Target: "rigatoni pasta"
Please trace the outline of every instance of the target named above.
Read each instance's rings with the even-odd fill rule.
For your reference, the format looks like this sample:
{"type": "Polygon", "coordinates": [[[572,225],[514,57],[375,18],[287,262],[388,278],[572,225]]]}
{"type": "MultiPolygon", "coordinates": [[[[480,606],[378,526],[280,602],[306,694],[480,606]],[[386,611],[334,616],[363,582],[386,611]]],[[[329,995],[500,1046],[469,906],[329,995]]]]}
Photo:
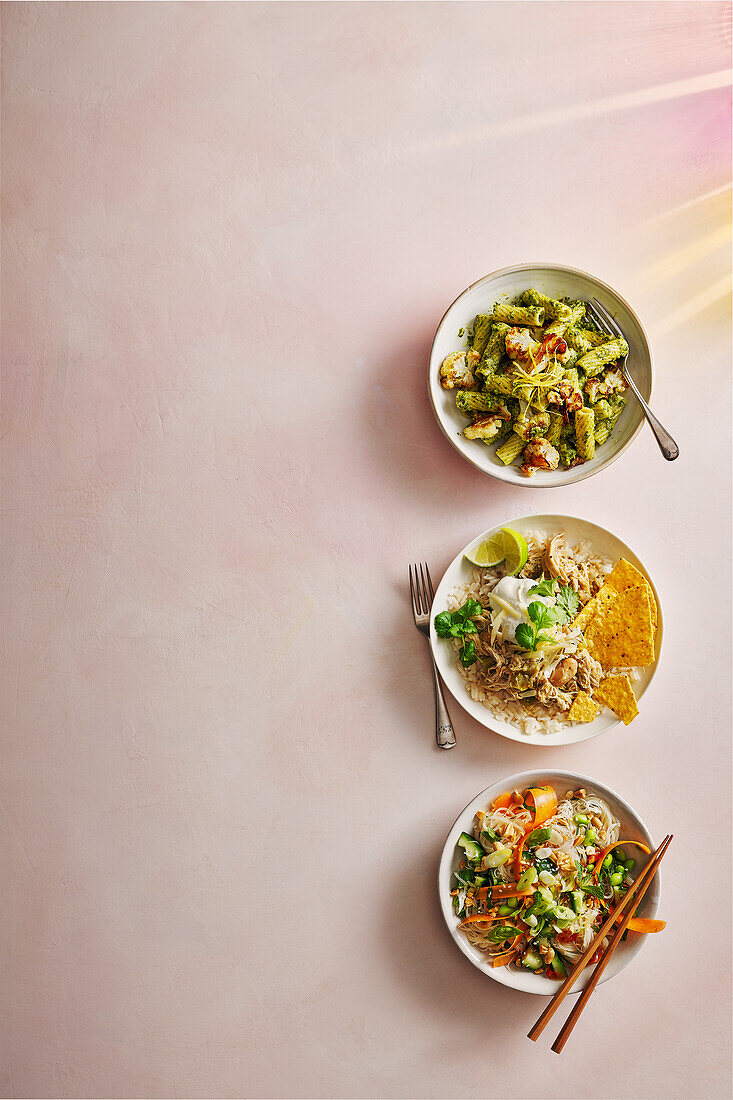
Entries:
{"type": "Polygon", "coordinates": [[[496,446],[496,459],[507,465],[520,461],[522,472],[528,477],[543,469],[570,468],[594,458],[596,448],[606,442],[625,405],[626,381],[616,362],[629,351],[625,339],[600,332],[586,312],[585,301],[555,299],[531,287],[513,301],[496,302],[491,310],[477,315],[467,337],[466,346],[446,357],[439,374],[443,388],[455,390],[456,407],[469,421],[463,435],[478,445],[496,446]]]}

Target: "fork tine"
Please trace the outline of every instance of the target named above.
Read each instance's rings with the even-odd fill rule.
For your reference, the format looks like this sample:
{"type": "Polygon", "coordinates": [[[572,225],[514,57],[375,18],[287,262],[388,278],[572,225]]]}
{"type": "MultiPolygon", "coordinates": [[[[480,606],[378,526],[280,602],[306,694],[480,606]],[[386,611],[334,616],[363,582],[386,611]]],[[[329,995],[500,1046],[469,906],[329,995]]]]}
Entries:
{"type": "Polygon", "coordinates": [[[428,566],[426,562],[425,567],[431,600],[431,606],[434,599],[434,591],[431,578],[428,566]]]}
{"type": "Polygon", "coordinates": [[[608,334],[608,325],[606,320],[592,303],[597,300],[593,299],[590,301],[586,302],[586,311],[599,326],[602,330],[608,334]]]}
{"type": "Polygon", "coordinates": [[[608,310],[602,305],[598,299],[594,298],[592,300],[595,306],[595,310],[605,322],[606,327],[610,329],[615,335],[620,336],[622,335],[622,331],[608,310]]]}
{"type": "Polygon", "coordinates": [[[413,582],[413,566],[409,564],[409,578],[413,615],[416,618],[420,613],[416,600],[415,588],[413,582]]]}
{"type": "MultiPolygon", "coordinates": [[[[429,591],[426,579],[423,571],[423,563],[420,563],[420,573],[422,584],[424,614],[429,614],[432,603],[432,599],[429,598],[429,591]]],[[[427,570],[427,565],[425,564],[424,568],[427,570]]]]}

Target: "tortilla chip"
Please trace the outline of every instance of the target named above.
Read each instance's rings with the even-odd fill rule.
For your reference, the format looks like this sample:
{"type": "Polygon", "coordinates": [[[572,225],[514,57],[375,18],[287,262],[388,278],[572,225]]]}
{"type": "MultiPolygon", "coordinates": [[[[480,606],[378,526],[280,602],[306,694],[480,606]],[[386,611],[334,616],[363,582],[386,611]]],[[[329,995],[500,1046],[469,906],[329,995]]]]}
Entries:
{"type": "Polygon", "coordinates": [[[657,625],[657,607],[655,598],[650,585],[646,578],[638,569],[625,559],[621,557],[606,578],[605,584],[610,586],[621,592],[628,588],[643,587],[647,589],[650,601],[652,623],[655,633],[657,625]]]}
{"type": "Polygon", "coordinates": [[[596,597],[592,597],[585,605],[572,622],[572,626],[584,631],[596,612],[598,607],[598,601],[596,597]]]}
{"type": "Polygon", "coordinates": [[[599,702],[613,711],[627,726],[639,713],[637,703],[630,680],[627,676],[613,676],[605,678],[595,691],[595,699],[599,702]]]}
{"type": "Polygon", "coordinates": [[[568,713],[569,718],[573,721],[580,722],[590,722],[594,721],[600,711],[598,704],[585,692],[581,691],[576,696],[572,704],[568,713]]]}
{"type": "Polygon", "coordinates": [[[590,600],[572,623],[573,627],[577,627],[584,632],[592,619],[597,615],[600,610],[610,602],[615,599],[619,592],[616,589],[604,584],[595,596],[590,600]]]}
{"type": "Polygon", "coordinates": [[[647,666],[653,663],[655,656],[654,641],[649,590],[647,586],[625,589],[607,602],[598,610],[584,633],[589,653],[606,669],[620,667],[647,666]]]}

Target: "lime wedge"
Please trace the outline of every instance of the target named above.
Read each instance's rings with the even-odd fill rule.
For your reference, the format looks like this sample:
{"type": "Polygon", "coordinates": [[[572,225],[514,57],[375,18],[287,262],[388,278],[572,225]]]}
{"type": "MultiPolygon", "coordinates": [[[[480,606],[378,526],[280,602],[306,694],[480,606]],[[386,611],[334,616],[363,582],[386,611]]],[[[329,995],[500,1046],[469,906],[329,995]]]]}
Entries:
{"type": "Polygon", "coordinates": [[[504,562],[507,575],[513,575],[520,571],[526,563],[528,555],[528,549],[527,542],[520,533],[513,529],[505,527],[502,532],[504,543],[504,562]]]}
{"type": "Polygon", "coordinates": [[[510,528],[503,528],[498,533],[465,553],[465,558],[473,564],[483,567],[492,567],[504,563],[507,575],[512,575],[520,571],[527,561],[528,551],[527,543],[521,534],[510,528]]]}
{"type": "Polygon", "coordinates": [[[504,561],[505,555],[503,532],[500,532],[479,544],[471,550],[466,552],[464,556],[470,563],[483,567],[489,567],[497,565],[504,561]]]}

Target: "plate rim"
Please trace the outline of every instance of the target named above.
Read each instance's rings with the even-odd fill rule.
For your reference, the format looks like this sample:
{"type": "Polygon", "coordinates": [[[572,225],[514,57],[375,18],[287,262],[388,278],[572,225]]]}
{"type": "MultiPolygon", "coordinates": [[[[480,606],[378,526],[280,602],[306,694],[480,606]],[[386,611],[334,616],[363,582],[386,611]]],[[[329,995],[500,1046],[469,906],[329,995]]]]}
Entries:
{"type": "MultiPolygon", "coordinates": [[[[613,797],[639,825],[642,835],[654,854],[657,846],[645,821],[629,802],[608,785],[589,776],[559,768],[539,769],[521,772],[496,781],[481,791],[463,807],[448,830],[438,863],[437,882],[440,908],[451,938],[465,956],[480,973],[517,992],[541,996],[552,996],[557,988],[547,978],[548,990],[519,988],[513,981],[507,980],[506,967],[493,969],[480,963],[469,950],[470,945],[464,936],[460,936],[454,923],[456,919],[449,901],[450,892],[444,893],[444,880],[450,881],[451,866],[455,849],[455,840],[451,844],[451,838],[460,821],[471,808],[496,788],[509,785],[518,786],[524,780],[537,782],[537,776],[545,777],[551,784],[555,776],[567,778],[590,789],[601,788],[613,797]]],[[[661,874],[658,868],[654,882],[644,900],[649,902],[649,917],[653,919],[658,914],[661,895],[661,874]]],[[[622,966],[614,973],[606,973],[600,978],[599,985],[620,974],[641,950],[644,940],[640,939],[635,951],[624,960],[622,966]]],[[[590,977],[590,972],[586,971],[587,976],[574,984],[572,996],[582,991],[590,977]]]]}
{"type": "Polygon", "coordinates": [[[543,520],[569,520],[593,527],[609,535],[624,547],[639,566],[651,588],[656,600],[658,620],[655,636],[655,660],[652,666],[649,681],[638,698],[645,696],[651,687],[657,673],[661,658],[664,638],[664,615],[658,590],[644,562],[627,542],[614,532],[598,523],[580,516],[565,515],[557,513],[533,513],[500,522],[480,533],[470,540],[449,563],[436,587],[430,613],[429,636],[432,655],[443,683],[451,695],[467,714],[490,732],[521,744],[541,745],[549,748],[583,743],[610,732],[622,722],[618,717],[607,726],[583,737],[567,740],[563,733],[551,734],[524,734],[517,727],[509,725],[512,732],[497,729],[489,723],[503,720],[495,718],[489,709],[478,703],[476,713],[467,705],[467,701],[473,702],[464,687],[461,699],[444,676],[443,668],[445,651],[437,644],[442,641],[435,632],[434,621],[439,594],[449,572],[462,563],[466,550],[477,542],[505,526],[543,520]]]}
{"type": "Polygon", "coordinates": [[[540,481],[530,478],[516,479],[509,474],[511,468],[497,464],[488,470],[474,458],[469,450],[462,448],[444,423],[433,393],[433,354],[438,337],[449,313],[464,296],[483,283],[510,273],[535,270],[539,268],[572,274],[587,279],[609,291],[618,299],[633,318],[642,333],[649,359],[649,393],[645,399],[650,405],[653,395],[655,375],[653,351],[649,336],[640,318],[623,295],[607,282],[582,269],[562,264],[533,262],[511,265],[495,270],[476,280],[459,293],[447,308],[440,320],[434,334],[428,359],[428,395],[434,416],[443,435],[457,452],[476,469],[482,473],[508,484],[535,489],[550,489],[578,483],[606,470],[635,442],[645,422],[643,411],[636,428],[622,447],[612,452],[604,463],[596,469],[583,472],[584,464],[553,478],[540,481]]]}

